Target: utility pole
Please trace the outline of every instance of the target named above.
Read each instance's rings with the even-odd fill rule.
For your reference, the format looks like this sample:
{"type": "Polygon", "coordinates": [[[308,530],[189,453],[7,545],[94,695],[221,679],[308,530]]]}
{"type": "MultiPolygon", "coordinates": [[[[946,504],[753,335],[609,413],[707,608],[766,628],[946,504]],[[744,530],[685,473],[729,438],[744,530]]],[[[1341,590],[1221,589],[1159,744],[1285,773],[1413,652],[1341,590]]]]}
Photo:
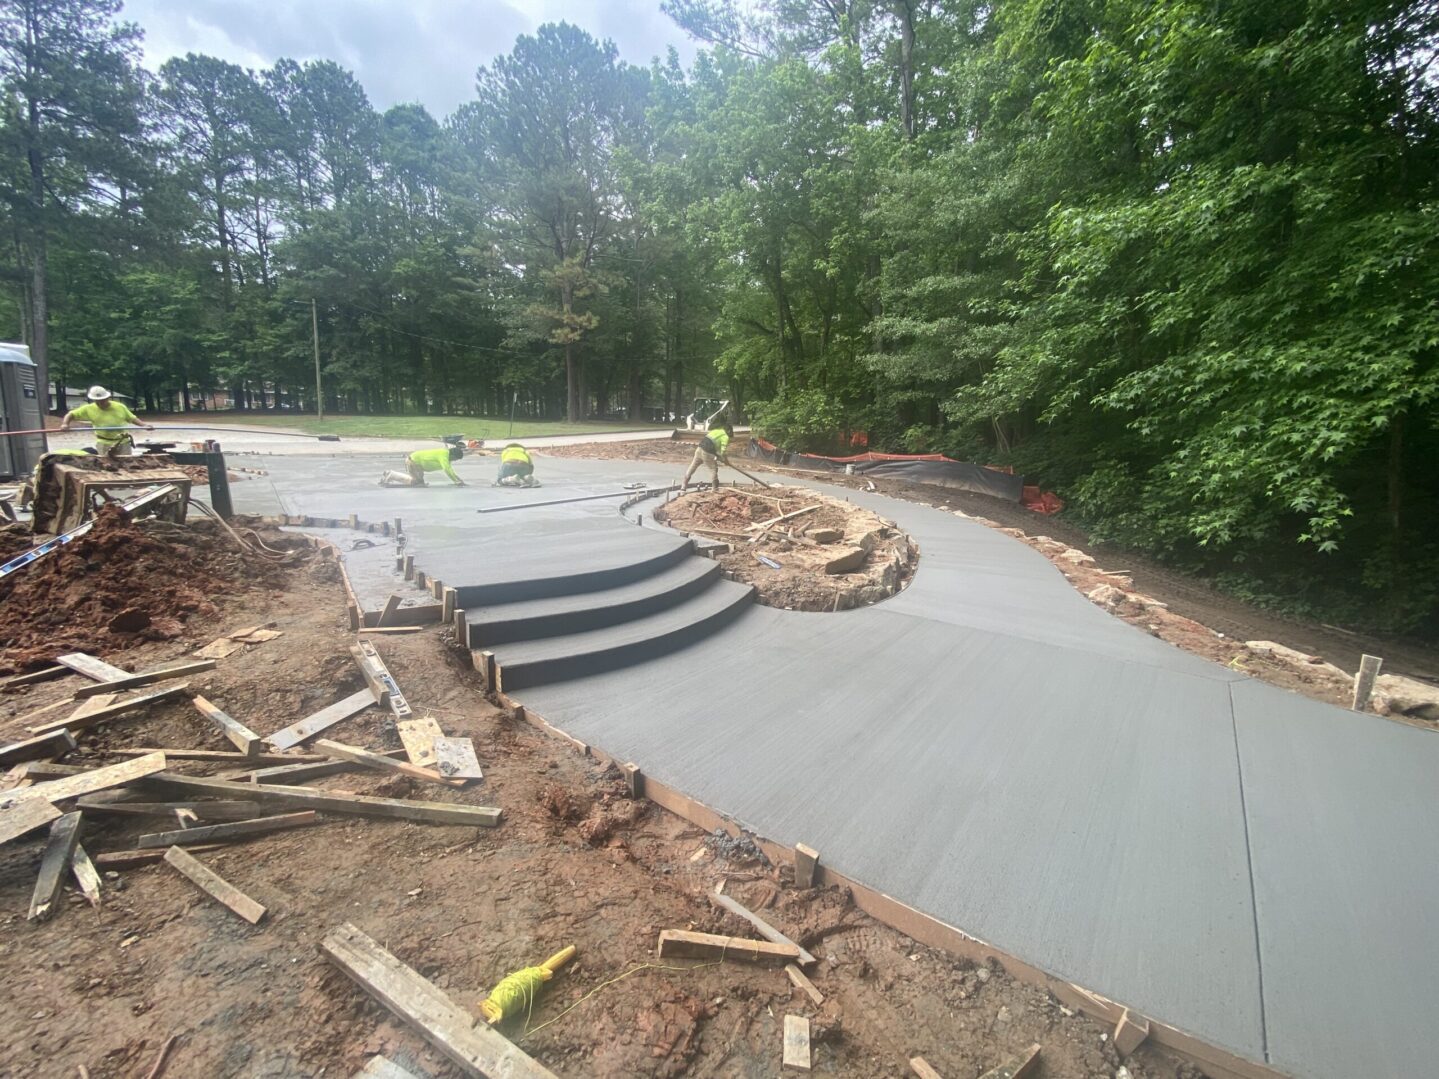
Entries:
{"type": "Polygon", "coordinates": [[[317,302],[313,297],[310,302],[312,317],[312,326],[314,357],[317,416],[318,421],[322,422],[324,418],[323,393],[321,379],[320,354],[318,331],[317,302]]]}

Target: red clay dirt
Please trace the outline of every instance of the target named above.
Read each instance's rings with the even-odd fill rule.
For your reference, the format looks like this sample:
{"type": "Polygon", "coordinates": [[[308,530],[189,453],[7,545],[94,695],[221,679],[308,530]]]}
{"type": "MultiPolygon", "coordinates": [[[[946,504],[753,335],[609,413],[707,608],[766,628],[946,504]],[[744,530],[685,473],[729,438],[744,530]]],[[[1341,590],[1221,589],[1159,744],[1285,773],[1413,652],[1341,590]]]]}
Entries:
{"type": "MultiPolygon", "coordinates": [[[[98,911],[68,887],[50,922],[25,921],[44,833],[0,846],[0,1053],[7,1074],[125,1079],[146,1075],[167,1038],[177,1037],[164,1074],[177,1077],[349,1076],[380,1052],[429,1079],[462,1074],[324,959],[316,947],[331,928],[351,921],[470,1010],[501,977],[574,943],[579,956],[546,988],[529,1020],[503,1029],[560,1077],[779,1076],[784,1014],[806,1015],[812,1021],[816,1075],[894,1078],[919,1054],[946,1077],[975,1076],[1038,1040],[1044,1047],[1037,1079],[1111,1079],[1121,1066],[1107,1030],[995,967],[979,967],[917,944],[860,913],[843,890],[796,890],[789,867],[768,866],[750,844],[708,836],[652,804],[628,800],[621,777],[485,700],[467,654],[452,647],[447,629],[377,639],[377,645],[417,714],[431,713],[448,734],[474,738],[486,779],[461,791],[360,770],[311,782],[312,787],[501,807],[505,820],[495,829],[342,818],[197,854],[200,860],[271,911],[258,927],[241,922],[163,864],[106,875],[98,911]],[[750,936],[751,928],[704,898],[723,879],[730,894],[797,939],[820,959],[809,975],[827,999],[817,1007],[779,972],[733,963],[656,962],[657,933],[667,927],[750,936]]],[[[285,635],[222,660],[190,687],[265,735],[359,688],[341,586],[328,562],[290,571],[285,589],[218,592],[213,614],[194,612],[173,640],[117,643],[102,635],[86,649],[130,670],[176,661],[218,636],[263,621],[285,635]]],[[[92,766],[119,761],[118,747],[232,748],[188,702],[179,699],[85,731],[66,763],[92,766]]],[[[0,742],[24,736],[22,715],[69,696],[84,680],[74,675],[0,694],[0,742]]],[[[91,854],[134,847],[139,833],[177,826],[163,819],[86,814],[81,841],[91,854]]],[[[401,746],[389,712],[373,708],[331,729],[332,738],[378,750],[401,746]]],[[[1195,1067],[1146,1045],[1123,1062],[1134,1079],[1198,1079],[1195,1067]]],[[[183,762],[179,771],[211,775],[232,765],[183,762]]]]}

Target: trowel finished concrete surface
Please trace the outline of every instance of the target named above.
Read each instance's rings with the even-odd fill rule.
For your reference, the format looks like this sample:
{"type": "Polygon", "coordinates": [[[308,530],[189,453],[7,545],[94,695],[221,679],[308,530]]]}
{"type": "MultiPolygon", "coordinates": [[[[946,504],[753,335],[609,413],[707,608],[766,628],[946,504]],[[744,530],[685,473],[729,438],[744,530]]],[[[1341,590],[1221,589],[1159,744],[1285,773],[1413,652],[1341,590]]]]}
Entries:
{"type": "Polygon", "coordinates": [[[829,866],[1039,967],[1212,1043],[1289,1074],[1334,1079],[1435,1074],[1439,943],[1428,912],[1439,889],[1439,809],[1432,794],[1439,769],[1439,735],[1300,698],[1177,650],[1112,617],[1080,596],[1044,558],[1012,538],[947,512],[849,491],[847,496],[895,520],[918,541],[922,559],[909,589],[878,606],[833,614],[793,613],[731,600],[708,575],[690,571],[671,534],[622,520],[615,499],[480,515],[478,508],[620,491],[622,482],[673,483],[678,468],[650,464],[539,458],[542,490],[380,490],[357,463],[273,460],[268,487],[235,485],[238,509],[404,519],[417,567],[456,588],[497,589],[469,618],[472,643],[493,626],[496,658],[528,673],[517,697],[547,721],[780,843],[815,846],[829,866]],[[513,583],[591,573],[597,578],[574,596],[575,625],[555,616],[564,591],[515,589],[513,583]],[[590,668],[524,666],[596,648],[618,659],[590,668]],[[693,641],[669,631],[684,612],[724,608],[693,641]],[[653,628],[654,650],[630,647],[653,628]]]}

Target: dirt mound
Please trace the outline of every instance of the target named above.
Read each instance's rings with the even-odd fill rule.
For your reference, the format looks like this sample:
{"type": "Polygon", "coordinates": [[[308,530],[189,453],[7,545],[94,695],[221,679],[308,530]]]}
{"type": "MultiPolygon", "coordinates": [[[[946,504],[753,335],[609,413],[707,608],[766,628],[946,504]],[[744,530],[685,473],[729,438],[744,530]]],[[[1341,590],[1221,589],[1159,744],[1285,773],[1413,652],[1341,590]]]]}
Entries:
{"type": "Polygon", "coordinates": [[[800,487],[772,487],[763,491],[727,488],[684,494],[655,509],[654,519],[704,540],[727,544],[730,550],[715,555],[729,578],[757,586],[760,603],[792,610],[837,611],[873,604],[896,593],[911,580],[919,553],[913,541],[890,521],[853,504],[800,487]]]}
{"type": "Polygon", "coordinates": [[[216,599],[254,588],[283,586],[287,569],[245,553],[212,522],[198,521],[182,526],[158,522],[132,523],[116,505],[101,509],[89,533],[0,582],[0,674],[48,665],[55,655],[70,651],[113,650],[138,641],[178,637],[188,616],[214,614],[216,599]]]}

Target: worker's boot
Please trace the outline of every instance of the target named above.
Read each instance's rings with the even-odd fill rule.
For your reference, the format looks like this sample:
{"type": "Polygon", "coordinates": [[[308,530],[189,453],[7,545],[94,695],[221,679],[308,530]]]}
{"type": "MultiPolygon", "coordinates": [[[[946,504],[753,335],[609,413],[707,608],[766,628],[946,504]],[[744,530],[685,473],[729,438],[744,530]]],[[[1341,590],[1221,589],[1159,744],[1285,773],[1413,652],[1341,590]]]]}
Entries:
{"type": "Polygon", "coordinates": [[[526,488],[535,488],[540,486],[539,481],[532,475],[523,477],[522,482],[526,488]]]}

